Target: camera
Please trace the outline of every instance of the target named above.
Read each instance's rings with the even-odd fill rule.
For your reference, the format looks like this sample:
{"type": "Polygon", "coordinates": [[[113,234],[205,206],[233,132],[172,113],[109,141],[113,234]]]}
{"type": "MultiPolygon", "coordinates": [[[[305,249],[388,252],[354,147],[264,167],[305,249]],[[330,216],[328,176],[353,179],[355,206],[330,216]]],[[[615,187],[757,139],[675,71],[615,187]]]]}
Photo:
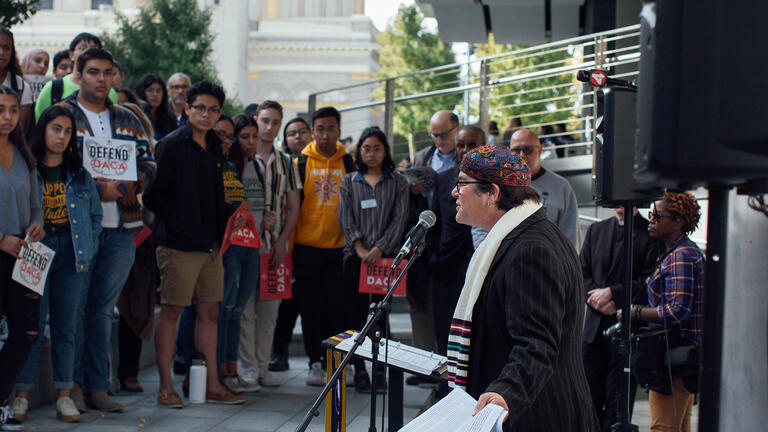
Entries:
{"type": "Polygon", "coordinates": [[[619,332],[620,332],[622,327],[620,322],[617,323],[605,329],[602,333],[603,337],[610,338],[614,336],[619,332]]]}

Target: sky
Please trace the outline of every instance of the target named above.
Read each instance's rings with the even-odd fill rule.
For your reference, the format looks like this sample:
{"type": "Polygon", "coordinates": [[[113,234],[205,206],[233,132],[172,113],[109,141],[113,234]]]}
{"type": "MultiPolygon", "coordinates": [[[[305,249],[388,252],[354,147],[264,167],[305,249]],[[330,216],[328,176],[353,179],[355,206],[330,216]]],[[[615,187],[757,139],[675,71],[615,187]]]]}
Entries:
{"type": "MultiPolygon", "coordinates": [[[[383,31],[390,20],[396,17],[398,8],[401,4],[408,5],[414,4],[414,0],[365,0],[365,15],[371,17],[374,24],[379,31],[383,31]]],[[[436,21],[431,18],[425,19],[425,28],[429,30],[436,28],[436,21]]]]}

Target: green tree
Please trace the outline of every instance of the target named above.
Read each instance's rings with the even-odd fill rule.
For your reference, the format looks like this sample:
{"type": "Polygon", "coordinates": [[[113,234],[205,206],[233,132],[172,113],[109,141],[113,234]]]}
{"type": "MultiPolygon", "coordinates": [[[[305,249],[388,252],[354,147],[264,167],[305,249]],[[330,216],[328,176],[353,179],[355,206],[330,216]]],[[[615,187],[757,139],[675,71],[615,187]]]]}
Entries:
{"type": "MultiPolygon", "coordinates": [[[[572,85],[577,85],[572,72],[568,72],[520,82],[511,83],[493,87],[489,105],[489,119],[499,121],[499,127],[503,130],[510,118],[522,116],[523,125],[565,121],[575,116],[574,112],[568,109],[576,104],[572,85]]],[[[551,50],[541,53],[504,57],[492,61],[489,67],[489,74],[496,78],[521,74],[562,66],[572,58],[565,47],[558,50],[551,50]]],[[[515,51],[527,47],[519,45],[496,44],[491,34],[488,44],[475,44],[477,57],[483,57],[515,51]]]]}
{"type": "MultiPolygon", "coordinates": [[[[105,48],[110,51],[123,67],[126,76],[125,85],[132,88],[141,76],[147,73],[152,73],[166,79],[173,73],[181,71],[187,74],[194,83],[204,79],[220,83],[217,71],[212,62],[211,57],[215,36],[210,29],[211,19],[211,8],[199,8],[198,0],[152,0],[140,8],[137,16],[131,17],[117,12],[118,30],[112,35],[106,34],[102,36],[105,48]]],[[[229,94],[224,109],[225,113],[232,114],[242,111],[241,107],[234,96],[229,94]]]]}
{"type": "MultiPolygon", "coordinates": [[[[424,16],[415,5],[413,6],[400,6],[397,17],[380,36],[381,46],[379,60],[382,67],[381,77],[392,77],[456,62],[450,44],[443,43],[437,34],[426,31],[422,25],[424,16]]],[[[434,112],[444,109],[452,110],[461,100],[460,94],[425,98],[397,104],[394,113],[394,133],[401,135],[408,136],[411,149],[413,151],[413,136],[418,132],[424,133],[428,127],[430,118],[434,112]]],[[[400,96],[421,93],[457,85],[458,71],[439,74],[423,74],[397,79],[395,83],[395,97],[400,96]]]]}
{"type": "Polygon", "coordinates": [[[32,16],[38,11],[37,6],[40,0],[2,0],[0,3],[0,26],[8,28],[20,23],[32,16]]]}

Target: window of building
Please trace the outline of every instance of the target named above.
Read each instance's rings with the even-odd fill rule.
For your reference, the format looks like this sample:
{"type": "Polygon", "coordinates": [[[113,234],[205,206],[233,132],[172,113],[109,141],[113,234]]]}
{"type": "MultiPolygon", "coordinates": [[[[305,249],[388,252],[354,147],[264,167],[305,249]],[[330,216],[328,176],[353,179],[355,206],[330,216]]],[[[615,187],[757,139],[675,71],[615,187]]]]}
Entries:
{"type": "Polygon", "coordinates": [[[97,10],[99,9],[101,5],[112,6],[113,6],[113,0],[91,0],[91,9],[95,9],[97,10]]]}
{"type": "Polygon", "coordinates": [[[52,10],[53,8],[53,0],[40,0],[36,5],[39,10],[52,10]]]}

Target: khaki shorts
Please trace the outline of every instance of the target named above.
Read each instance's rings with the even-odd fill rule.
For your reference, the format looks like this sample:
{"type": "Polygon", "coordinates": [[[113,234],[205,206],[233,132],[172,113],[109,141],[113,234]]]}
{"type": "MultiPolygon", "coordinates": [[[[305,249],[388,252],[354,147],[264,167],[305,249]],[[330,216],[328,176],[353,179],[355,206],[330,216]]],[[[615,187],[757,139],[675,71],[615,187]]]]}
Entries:
{"type": "Polygon", "coordinates": [[[160,294],[162,303],[177,306],[189,306],[194,298],[197,303],[218,302],[223,299],[224,281],[224,271],[221,257],[218,250],[209,253],[205,252],[192,252],[182,251],[158,245],[156,252],[157,262],[161,277],[160,294]]]}

